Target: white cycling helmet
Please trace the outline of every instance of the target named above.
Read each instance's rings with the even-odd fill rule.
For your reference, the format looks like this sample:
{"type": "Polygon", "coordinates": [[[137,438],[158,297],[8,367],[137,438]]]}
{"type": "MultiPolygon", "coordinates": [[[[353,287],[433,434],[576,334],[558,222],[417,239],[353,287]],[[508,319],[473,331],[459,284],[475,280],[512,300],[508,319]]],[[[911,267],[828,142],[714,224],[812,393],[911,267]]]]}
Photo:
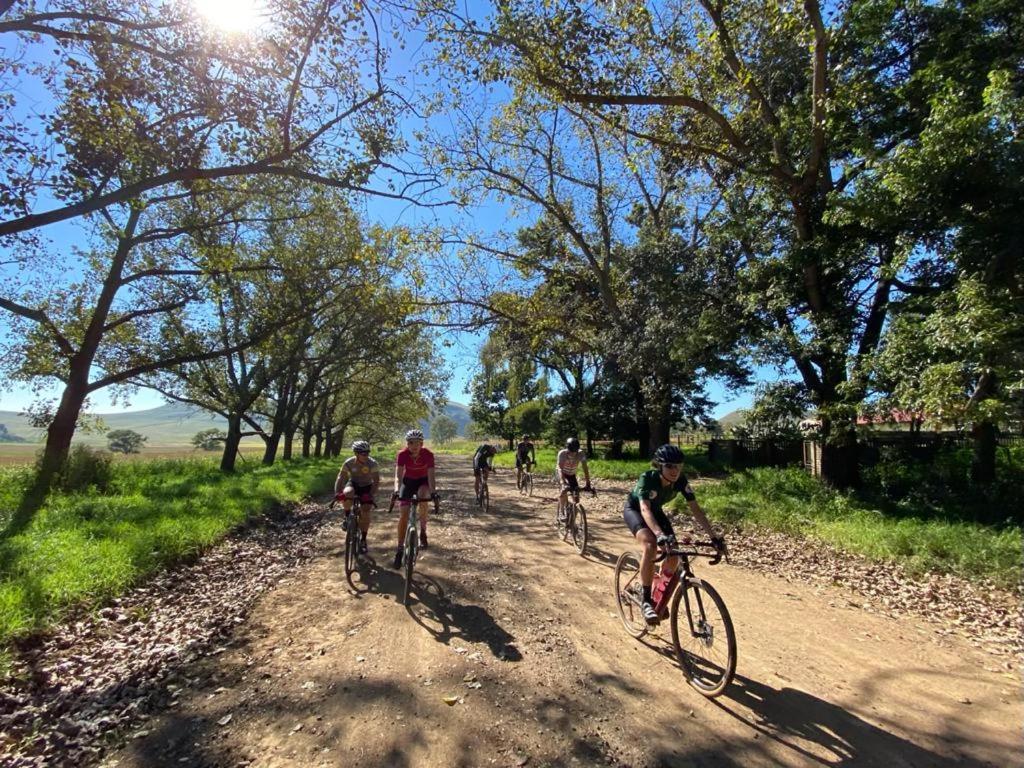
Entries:
{"type": "Polygon", "coordinates": [[[424,440],[424,434],[422,430],[416,429],[410,429],[405,435],[405,441],[418,440],[424,440]]]}
{"type": "Polygon", "coordinates": [[[352,444],[351,448],[354,453],[370,453],[371,448],[369,443],[364,440],[357,440],[352,444]]]}

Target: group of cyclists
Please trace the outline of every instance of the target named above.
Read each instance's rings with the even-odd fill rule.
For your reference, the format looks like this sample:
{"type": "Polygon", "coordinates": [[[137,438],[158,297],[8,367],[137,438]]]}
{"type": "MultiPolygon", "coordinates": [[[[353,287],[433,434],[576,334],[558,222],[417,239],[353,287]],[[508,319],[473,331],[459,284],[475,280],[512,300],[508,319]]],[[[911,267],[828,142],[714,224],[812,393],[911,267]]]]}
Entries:
{"type": "MultiPolygon", "coordinates": [[[[623,510],[624,523],[641,547],[640,578],[643,593],[642,612],[646,621],[652,624],[659,620],[652,596],[655,564],[659,549],[675,546],[677,538],[664,507],[678,495],[684,496],[693,517],[720,550],[725,542],[713,529],[683,473],[683,452],[676,445],[664,444],[654,452],[652,469],[643,472],[626,498],[623,510]]],[[[399,502],[400,517],[397,529],[397,548],[393,567],[401,568],[404,537],[412,498],[429,499],[436,489],[434,454],[424,446],[424,433],[417,428],[405,434],[406,447],[397,454],[395,465],[394,490],[399,502]]],[[[367,553],[366,539],[375,495],[381,483],[378,463],[370,457],[370,444],[363,439],[352,444],[353,455],[343,463],[335,483],[336,498],[341,500],[347,514],[355,502],[359,502],[360,553],[367,553]]],[[[585,484],[581,490],[592,490],[586,457],[577,438],[571,436],[556,457],[556,477],[560,487],[559,505],[565,505],[568,493],[581,491],[577,474],[582,469],[585,484]]],[[[474,451],[473,462],[476,495],[492,470],[497,448],[483,443],[474,451]]],[[[528,435],[523,435],[515,450],[517,482],[521,481],[522,473],[536,463],[535,447],[528,435]]],[[[420,519],[419,545],[427,548],[427,504],[423,504],[420,519]]],[[[661,577],[670,578],[678,565],[678,557],[668,557],[661,564],[661,577]]]]}

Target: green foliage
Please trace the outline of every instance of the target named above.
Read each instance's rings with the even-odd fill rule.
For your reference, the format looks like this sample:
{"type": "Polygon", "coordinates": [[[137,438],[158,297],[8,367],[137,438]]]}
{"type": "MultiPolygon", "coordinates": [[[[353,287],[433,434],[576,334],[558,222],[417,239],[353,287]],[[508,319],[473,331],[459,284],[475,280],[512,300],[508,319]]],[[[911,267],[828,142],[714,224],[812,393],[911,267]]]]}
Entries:
{"type": "Polygon", "coordinates": [[[799,425],[810,404],[804,387],[794,382],[781,381],[757,385],[753,407],[745,414],[744,421],[733,429],[734,437],[743,438],[778,440],[788,440],[799,439],[802,435],[799,425]]]}
{"type": "Polygon", "coordinates": [[[442,413],[434,419],[430,425],[430,431],[431,439],[445,445],[457,436],[458,432],[457,424],[454,419],[442,413]]]}
{"type": "MultiPolygon", "coordinates": [[[[1020,523],[998,526],[982,525],[961,517],[955,503],[947,505],[945,515],[938,516],[918,510],[899,509],[831,489],[801,469],[755,469],[728,476],[720,482],[701,484],[697,497],[713,519],[726,523],[763,526],[799,537],[815,538],[873,559],[901,561],[913,572],[937,571],[954,573],[969,578],[988,578],[1009,589],[1018,584],[1022,574],[1022,528],[1020,523]]],[[[1003,503],[1012,504],[1008,496],[1003,503]]]]}
{"type": "MultiPolygon", "coordinates": [[[[210,460],[123,462],[113,466],[105,494],[96,489],[52,495],[28,528],[19,534],[0,541],[0,645],[55,620],[73,606],[101,604],[159,568],[212,546],[234,527],[276,505],[330,490],[336,470],[333,460],[297,461],[269,468],[249,465],[234,475],[223,475],[210,460]]],[[[9,499],[28,473],[0,471],[0,502],[9,499]]]]}
{"type": "Polygon", "coordinates": [[[143,445],[147,440],[146,437],[132,430],[124,429],[109,431],[106,436],[108,443],[108,449],[112,452],[128,454],[141,452],[143,445]]]}
{"type": "Polygon", "coordinates": [[[111,454],[76,443],[71,449],[66,460],[62,465],[55,479],[54,487],[65,492],[75,492],[93,489],[99,492],[105,492],[110,486],[113,476],[113,462],[111,454]]]}
{"type": "Polygon", "coordinates": [[[210,428],[196,433],[191,441],[192,445],[198,449],[206,451],[211,451],[218,450],[223,444],[227,437],[227,433],[223,430],[218,428],[210,428]]]}

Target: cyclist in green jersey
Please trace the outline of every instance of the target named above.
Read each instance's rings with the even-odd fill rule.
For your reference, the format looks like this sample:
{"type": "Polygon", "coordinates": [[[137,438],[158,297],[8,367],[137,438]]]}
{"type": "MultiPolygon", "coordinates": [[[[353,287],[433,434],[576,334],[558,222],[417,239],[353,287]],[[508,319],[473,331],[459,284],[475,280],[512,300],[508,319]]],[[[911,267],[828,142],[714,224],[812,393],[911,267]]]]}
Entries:
{"type": "MultiPolygon", "coordinates": [[[[675,546],[676,541],[671,522],[663,509],[666,504],[680,494],[687,500],[692,515],[719,549],[725,541],[715,532],[682,472],[683,452],[675,445],[667,444],[656,449],[653,459],[654,468],[643,473],[627,497],[623,513],[625,522],[642,548],[640,567],[640,578],[643,591],[642,612],[647,623],[657,623],[658,617],[652,598],[655,562],[658,548],[675,546]]],[[[666,578],[674,573],[678,563],[678,557],[670,557],[662,562],[661,575],[666,578]]]]}

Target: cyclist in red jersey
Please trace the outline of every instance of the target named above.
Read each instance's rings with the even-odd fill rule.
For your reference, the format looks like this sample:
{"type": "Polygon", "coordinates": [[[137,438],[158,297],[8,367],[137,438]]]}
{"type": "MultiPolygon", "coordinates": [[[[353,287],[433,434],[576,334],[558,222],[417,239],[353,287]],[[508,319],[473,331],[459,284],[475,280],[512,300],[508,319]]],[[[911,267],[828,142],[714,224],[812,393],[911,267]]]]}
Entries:
{"type": "MultiPolygon", "coordinates": [[[[434,468],[435,464],[432,452],[423,447],[424,437],[422,430],[414,429],[406,433],[406,448],[399,452],[396,458],[395,485],[395,493],[399,493],[400,516],[398,527],[398,545],[394,563],[394,568],[400,568],[402,563],[404,536],[410,510],[410,501],[415,495],[422,501],[428,500],[435,489],[434,468]]],[[[420,548],[426,548],[428,544],[426,531],[428,504],[422,503],[419,510],[420,532],[420,548]]]]}

